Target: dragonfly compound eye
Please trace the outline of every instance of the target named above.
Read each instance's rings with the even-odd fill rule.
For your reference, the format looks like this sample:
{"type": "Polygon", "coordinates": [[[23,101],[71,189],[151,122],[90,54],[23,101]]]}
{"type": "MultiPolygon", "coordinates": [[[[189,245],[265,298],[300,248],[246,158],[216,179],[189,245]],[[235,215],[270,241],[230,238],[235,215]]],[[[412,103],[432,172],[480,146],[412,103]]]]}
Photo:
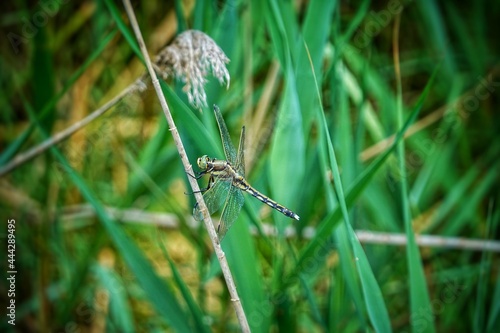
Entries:
{"type": "Polygon", "coordinates": [[[197,159],[197,163],[198,167],[202,170],[206,170],[208,166],[207,165],[208,158],[205,154],[204,156],[200,157],[197,159]]]}

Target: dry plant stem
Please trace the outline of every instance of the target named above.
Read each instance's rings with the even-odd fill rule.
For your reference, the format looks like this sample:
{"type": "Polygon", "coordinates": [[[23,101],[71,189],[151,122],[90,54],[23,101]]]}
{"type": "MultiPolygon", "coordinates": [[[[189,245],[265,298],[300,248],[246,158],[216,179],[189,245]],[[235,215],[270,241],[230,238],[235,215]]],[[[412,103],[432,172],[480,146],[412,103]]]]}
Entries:
{"type": "MultiPolygon", "coordinates": [[[[491,240],[471,239],[455,237],[445,237],[429,235],[415,235],[417,245],[424,247],[432,247],[454,249],[468,250],[481,251],[500,252],[500,242],[491,240]]],[[[362,230],[356,230],[356,235],[362,243],[397,245],[407,245],[407,239],[405,234],[387,233],[362,230]]]]}
{"type": "MultiPolygon", "coordinates": [[[[431,235],[415,234],[417,244],[422,247],[434,247],[444,249],[455,249],[469,251],[484,251],[500,253],[500,241],[480,239],[475,239],[456,237],[447,237],[431,235]]],[[[105,211],[115,219],[124,223],[155,225],[163,228],[174,229],[178,229],[179,225],[179,221],[174,214],[164,213],[156,213],[148,212],[138,209],[123,209],[105,206],[105,211]]],[[[405,234],[380,232],[368,230],[354,230],[361,243],[371,244],[394,245],[406,245],[407,239],[405,234]]],[[[62,220],[66,228],[72,228],[72,221],[84,219],[91,219],[96,217],[95,209],[90,205],[85,204],[81,205],[67,206],[63,209],[62,220]]],[[[263,233],[273,238],[276,234],[275,228],[272,225],[263,223],[263,233]]],[[[316,233],[316,229],[311,227],[306,227],[302,233],[302,238],[307,239],[312,239],[316,233]]],[[[285,236],[290,239],[296,238],[297,234],[296,229],[290,226],[285,229],[285,236]]],[[[9,192],[2,192],[2,188],[0,183],[0,199],[4,199],[5,195],[13,195],[9,192]]],[[[191,228],[198,229],[198,221],[192,220],[191,228]]],[[[251,229],[252,235],[258,235],[257,229],[251,229]]],[[[40,215],[40,209],[35,209],[36,213],[40,215]]]]}
{"type": "Polygon", "coordinates": [[[38,155],[42,153],[54,145],[66,139],[83,127],[102,115],[126,96],[138,89],[138,80],[130,85],[113,98],[107,102],[102,106],[84,118],[58,133],[47,139],[38,145],[25,152],[18,155],[8,163],[2,167],[0,167],[0,177],[4,175],[38,155]]]}
{"type": "MultiPolygon", "coordinates": [[[[200,191],[197,181],[192,177],[187,177],[189,181],[197,202],[203,213],[204,222],[213,245],[223,273],[239,323],[243,332],[251,332],[238,295],[236,289],[225,255],[220,245],[217,234],[214,227],[200,191]]],[[[158,79],[154,70],[132,7],[129,0],[123,0],[126,11],[135,34],[153,84],[166,118],[176,146],[179,152],[180,157],[185,169],[186,173],[192,174],[192,166],[191,166],[167,104],[159,83],[158,79]]]]}
{"type": "MultiPolygon", "coordinates": [[[[11,171],[45,151],[52,146],[68,138],[76,132],[103,114],[127,95],[135,91],[140,89],[137,84],[145,76],[141,76],[136,82],[130,85],[118,95],[104,105],[81,120],[27,151],[18,155],[12,160],[4,166],[0,168],[0,177],[5,175],[11,171]]],[[[404,136],[406,138],[425,129],[442,118],[449,108],[449,105],[444,105],[432,113],[412,125],[406,132],[404,136]]],[[[387,149],[392,145],[395,136],[393,135],[378,142],[360,153],[360,160],[364,162],[378,155],[387,149]]],[[[475,87],[465,93],[451,104],[457,104],[474,91],[475,87]]],[[[255,154],[250,151],[247,154],[247,163],[252,164],[253,160],[251,156],[255,154]]],[[[155,63],[153,66],[157,72],[161,73],[162,71],[155,63]]],[[[262,98],[256,110],[265,110],[268,108],[261,108],[262,98]]],[[[263,105],[268,104],[267,96],[263,96],[264,101],[263,105]]],[[[253,126],[253,128],[260,128],[260,126],[253,126]]],[[[496,72],[496,68],[491,72],[496,72]]]]}
{"type": "MultiPolygon", "coordinates": [[[[426,116],[408,128],[408,129],[404,134],[404,138],[408,138],[424,129],[428,127],[442,118],[446,111],[449,107],[449,105],[445,105],[438,109],[432,113],[426,116]]],[[[360,153],[360,160],[364,162],[373,158],[384,152],[386,150],[390,148],[394,141],[396,135],[392,135],[374,144],[366,149],[360,153]]],[[[461,99],[457,100],[460,101],[461,99]]]]}
{"type": "MultiPolygon", "coordinates": [[[[465,92],[455,100],[452,102],[442,106],[430,114],[421,119],[411,126],[408,129],[404,134],[404,138],[407,138],[429,127],[440,119],[456,105],[461,103],[469,96],[473,95],[475,91],[479,86],[479,83],[472,88],[465,92]]],[[[364,162],[379,155],[390,147],[394,141],[396,135],[392,135],[380,141],[367,148],[360,153],[360,160],[364,162]]],[[[499,71],[499,67],[495,66],[486,76],[493,75],[499,71]]],[[[456,113],[460,111],[452,111],[456,113]]]]}

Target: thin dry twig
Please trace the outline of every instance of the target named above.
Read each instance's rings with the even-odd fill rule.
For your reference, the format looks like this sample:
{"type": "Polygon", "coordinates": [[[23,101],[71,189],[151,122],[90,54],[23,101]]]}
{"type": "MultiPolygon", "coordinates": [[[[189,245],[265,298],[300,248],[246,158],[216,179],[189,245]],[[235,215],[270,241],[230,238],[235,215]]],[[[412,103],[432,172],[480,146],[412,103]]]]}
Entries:
{"type": "MultiPolygon", "coordinates": [[[[500,241],[457,237],[447,237],[432,235],[415,234],[416,242],[420,247],[433,247],[445,249],[453,249],[473,251],[479,251],[500,252],[500,241]]],[[[105,207],[106,211],[115,219],[124,223],[141,223],[151,225],[155,225],[163,228],[178,229],[180,223],[174,214],[152,212],[148,212],[138,209],[122,209],[110,207],[105,207]]],[[[407,242],[406,235],[401,233],[391,233],[366,230],[356,230],[355,232],[361,243],[400,246],[405,246],[407,242]]],[[[63,224],[71,229],[71,222],[77,219],[92,218],[96,216],[94,208],[90,205],[84,204],[85,205],[68,206],[63,209],[62,221],[69,222],[63,224]]],[[[302,233],[302,238],[307,239],[312,239],[316,233],[316,229],[312,227],[305,227],[302,233]]],[[[265,235],[272,237],[276,235],[276,231],[275,227],[269,224],[263,224],[262,229],[265,235]]],[[[290,226],[285,229],[285,235],[288,239],[297,237],[297,233],[294,227],[290,226]]],[[[199,226],[198,221],[191,219],[188,227],[195,229],[199,226]]],[[[258,235],[257,228],[251,228],[251,234],[258,235]]]]}
{"type": "MultiPolygon", "coordinates": [[[[250,332],[249,325],[236,289],[236,287],[224,253],[220,245],[219,240],[209,213],[202,196],[197,181],[192,177],[187,177],[191,186],[197,202],[203,213],[203,219],[223,273],[240,326],[243,332],[250,332]]],[[[132,27],[144,58],[151,79],[167,121],[186,173],[192,175],[192,167],[188,159],[182,142],[176,127],[152,64],[143,38],[133,10],[129,0],[123,0],[124,5],[132,27]]]]}
{"type": "MultiPolygon", "coordinates": [[[[160,51],[152,67],[165,78],[174,77],[185,83],[184,90],[187,94],[190,104],[198,108],[207,104],[204,88],[209,71],[221,84],[225,83],[229,86],[230,79],[228,70],[225,65],[229,60],[225,54],[211,38],[200,31],[188,30],[177,37],[172,43],[160,51]]],[[[84,118],[28,150],[19,154],[5,165],[0,167],[0,177],[6,174],[35,157],[41,154],[54,145],[59,143],[68,138],[82,128],[108,111],[125,97],[135,92],[143,92],[146,88],[145,79],[147,75],[141,75],[137,80],[99,108],[84,118]]]]}
{"type": "MultiPolygon", "coordinates": [[[[473,87],[459,96],[453,101],[442,106],[413,124],[408,129],[404,134],[405,139],[410,137],[429,127],[441,119],[455,107],[458,109],[462,106],[464,101],[469,97],[474,95],[477,89],[484,83],[480,82],[473,87]]],[[[394,134],[380,141],[365,149],[361,152],[359,157],[361,161],[365,162],[377,156],[386,150],[389,149],[394,141],[396,135],[394,134]]],[[[488,75],[492,75],[497,73],[500,67],[497,64],[490,72],[488,75]]],[[[461,113],[458,110],[453,112],[461,113]]]]}
{"type": "MultiPolygon", "coordinates": [[[[500,252],[500,242],[491,240],[473,239],[454,237],[447,237],[428,235],[417,235],[415,237],[417,245],[424,247],[432,247],[481,251],[500,252]]],[[[397,245],[407,245],[407,238],[405,234],[387,233],[362,230],[357,230],[356,234],[360,241],[365,243],[397,245]]]]}
{"type": "Polygon", "coordinates": [[[36,146],[18,155],[5,165],[0,168],[0,177],[8,173],[36,156],[41,154],[54,145],[68,138],[76,132],[94,120],[101,116],[128,95],[132,93],[143,89],[143,85],[140,79],[131,84],[110,100],[87,116],[79,121],[52,136],[36,146]]]}

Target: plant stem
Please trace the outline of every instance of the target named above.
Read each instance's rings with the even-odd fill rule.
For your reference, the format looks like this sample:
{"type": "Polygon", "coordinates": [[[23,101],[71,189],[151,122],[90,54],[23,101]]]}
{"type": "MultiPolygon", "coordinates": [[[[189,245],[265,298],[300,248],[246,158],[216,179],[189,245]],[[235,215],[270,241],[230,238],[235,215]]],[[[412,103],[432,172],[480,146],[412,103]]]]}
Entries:
{"type": "Polygon", "coordinates": [[[138,90],[138,80],[128,86],[117,95],[102,106],[84,118],[65,129],[57,133],[36,146],[23,153],[19,154],[8,163],[0,168],[0,177],[4,175],[38,155],[42,153],[54,145],[68,138],[76,132],[88,124],[102,115],[110,109],[126,96],[138,90]]]}
{"type": "MultiPolygon", "coordinates": [[[[201,193],[197,181],[192,177],[187,177],[191,186],[193,193],[195,194],[195,198],[203,213],[204,222],[213,245],[223,273],[239,323],[243,332],[251,332],[238,295],[230,269],[224,253],[220,245],[219,240],[201,193]]],[[[126,11],[135,34],[154,87],[167,121],[186,173],[192,174],[192,167],[187,157],[187,155],[176,127],[152,64],[133,10],[129,0],[123,0],[126,11]]]]}

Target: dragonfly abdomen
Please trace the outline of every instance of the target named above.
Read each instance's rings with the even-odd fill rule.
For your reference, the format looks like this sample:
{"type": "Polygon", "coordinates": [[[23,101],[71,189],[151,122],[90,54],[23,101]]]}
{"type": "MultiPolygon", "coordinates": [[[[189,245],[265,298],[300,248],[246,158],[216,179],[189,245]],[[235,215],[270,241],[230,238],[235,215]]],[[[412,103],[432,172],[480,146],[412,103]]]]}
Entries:
{"type": "Polygon", "coordinates": [[[242,189],[246,191],[259,200],[264,203],[275,209],[286,216],[292,218],[296,220],[300,219],[298,215],[289,209],[281,205],[275,201],[264,195],[246,183],[244,183],[242,189]]]}

